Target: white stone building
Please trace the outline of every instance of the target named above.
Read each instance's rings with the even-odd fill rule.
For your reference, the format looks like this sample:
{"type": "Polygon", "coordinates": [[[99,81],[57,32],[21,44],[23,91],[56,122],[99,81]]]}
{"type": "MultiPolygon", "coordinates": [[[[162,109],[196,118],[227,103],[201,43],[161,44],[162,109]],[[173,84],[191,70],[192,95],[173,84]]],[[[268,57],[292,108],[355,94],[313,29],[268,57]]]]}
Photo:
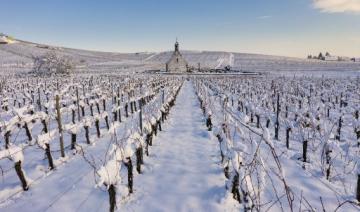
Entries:
{"type": "Polygon", "coordinates": [[[3,35],[0,35],[0,44],[8,44],[9,43],[7,37],[3,35]]]}
{"type": "Polygon", "coordinates": [[[17,41],[13,39],[13,38],[1,33],[0,34],[0,44],[11,44],[16,42],[17,41]]]}
{"type": "Polygon", "coordinates": [[[188,72],[188,65],[187,61],[183,58],[179,50],[179,44],[176,40],[175,46],[175,50],[169,61],[166,64],[166,72],[183,73],[188,72]]]}

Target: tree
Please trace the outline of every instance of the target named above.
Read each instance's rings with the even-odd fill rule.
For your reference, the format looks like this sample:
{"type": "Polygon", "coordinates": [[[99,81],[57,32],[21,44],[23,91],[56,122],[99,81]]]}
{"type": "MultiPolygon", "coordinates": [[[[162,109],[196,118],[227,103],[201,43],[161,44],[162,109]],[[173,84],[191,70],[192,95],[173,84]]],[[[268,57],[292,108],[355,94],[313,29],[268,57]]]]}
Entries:
{"type": "Polygon", "coordinates": [[[324,60],[324,56],[323,56],[322,52],[320,52],[318,58],[320,60],[324,60]]]}
{"type": "Polygon", "coordinates": [[[32,73],[39,74],[37,75],[56,74],[70,74],[74,71],[75,66],[71,58],[70,57],[62,56],[57,55],[55,52],[47,52],[47,53],[41,56],[33,56],[33,68],[32,73]]]}

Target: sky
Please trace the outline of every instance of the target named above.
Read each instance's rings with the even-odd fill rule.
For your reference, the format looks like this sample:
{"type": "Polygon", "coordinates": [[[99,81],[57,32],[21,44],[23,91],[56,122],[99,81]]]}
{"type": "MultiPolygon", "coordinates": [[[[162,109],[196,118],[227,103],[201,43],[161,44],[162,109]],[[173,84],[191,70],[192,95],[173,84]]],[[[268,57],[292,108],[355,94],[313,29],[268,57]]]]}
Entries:
{"type": "Polygon", "coordinates": [[[180,41],[180,49],[193,50],[226,51],[300,57],[305,57],[309,54],[316,54],[320,52],[329,52],[334,55],[360,57],[360,0],[100,0],[17,0],[5,1],[0,0],[0,31],[23,40],[52,45],[83,49],[117,52],[155,52],[172,50],[176,37],[180,41]]]}

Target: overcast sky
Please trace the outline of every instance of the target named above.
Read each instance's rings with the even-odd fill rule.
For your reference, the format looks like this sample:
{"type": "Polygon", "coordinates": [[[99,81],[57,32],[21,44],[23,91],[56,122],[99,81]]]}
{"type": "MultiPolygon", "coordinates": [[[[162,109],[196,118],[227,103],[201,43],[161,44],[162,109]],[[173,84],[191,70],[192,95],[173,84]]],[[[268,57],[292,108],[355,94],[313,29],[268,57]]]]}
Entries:
{"type": "Polygon", "coordinates": [[[360,0],[100,0],[13,0],[0,2],[0,31],[25,40],[41,43],[84,49],[122,52],[163,51],[172,49],[177,36],[181,49],[194,50],[212,50],[271,54],[289,56],[304,57],[308,54],[328,51],[334,55],[353,56],[360,57],[360,0]]]}

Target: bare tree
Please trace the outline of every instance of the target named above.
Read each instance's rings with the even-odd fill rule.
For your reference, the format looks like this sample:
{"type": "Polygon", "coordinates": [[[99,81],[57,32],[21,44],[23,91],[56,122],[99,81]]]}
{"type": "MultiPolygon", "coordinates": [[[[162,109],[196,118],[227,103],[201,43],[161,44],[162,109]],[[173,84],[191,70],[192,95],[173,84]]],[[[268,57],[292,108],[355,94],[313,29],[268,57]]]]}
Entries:
{"type": "Polygon", "coordinates": [[[75,66],[72,59],[70,57],[64,56],[60,56],[54,52],[47,52],[47,53],[41,56],[33,56],[33,68],[32,73],[38,74],[41,75],[46,74],[44,75],[51,74],[70,74],[74,71],[75,66]]]}

